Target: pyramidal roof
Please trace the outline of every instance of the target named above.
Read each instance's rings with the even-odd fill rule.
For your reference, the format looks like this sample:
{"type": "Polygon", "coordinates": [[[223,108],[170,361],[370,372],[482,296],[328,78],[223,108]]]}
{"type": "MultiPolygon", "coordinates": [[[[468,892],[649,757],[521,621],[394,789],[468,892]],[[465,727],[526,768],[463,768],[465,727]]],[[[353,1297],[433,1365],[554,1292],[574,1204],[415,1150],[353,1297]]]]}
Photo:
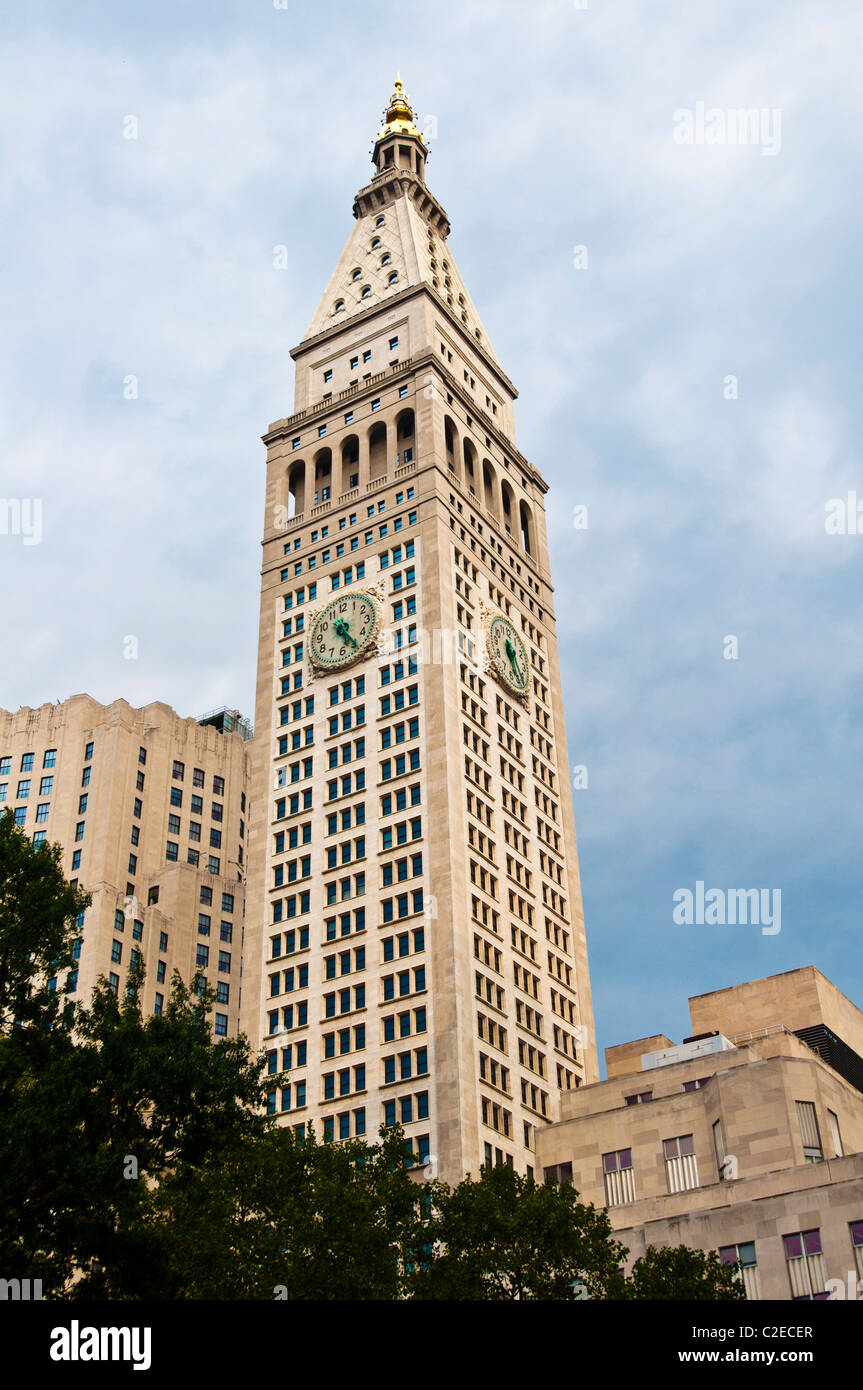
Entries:
{"type": "Polygon", "coordinates": [[[445,211],[424,185],[424,171],[427,148],[414,120],[399,78],[375,146],[376,177],[357,194],[354,204],[355,224],[303,338],[311,338],[345,322],[354,315],[383,304],[406,289],[425,285],[454,315],[462,327],[493,360],[497,359],[446,241],[450,228],[445,211]],[[407,138],[414,150],[410,167],[400,167],[388,154],[400,147],[403,155],[407,138]]]}

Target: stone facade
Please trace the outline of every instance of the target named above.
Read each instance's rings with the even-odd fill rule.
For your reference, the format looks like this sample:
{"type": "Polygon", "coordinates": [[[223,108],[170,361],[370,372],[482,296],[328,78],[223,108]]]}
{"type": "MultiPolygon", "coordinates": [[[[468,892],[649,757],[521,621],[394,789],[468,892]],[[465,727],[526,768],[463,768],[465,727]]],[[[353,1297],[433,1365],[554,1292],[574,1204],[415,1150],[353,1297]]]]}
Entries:
{"type": "Polygon", "coordinates": [[[863,1014],[812,967],[689,1000],[693,1027],[700,1024],[699,1035],[677,1048],[662,1034],[606,1050],[609,1079],[562,1098],[562,1119],[538,1135],[537,1157],[547,1176],[574,1183],[584,1201],[607,1207],[616,1234],[630,1250],[630,1263],[650,1245],[686,1245],[725,1252],[746,1247],[744,1276],[750,1298],[845,1297],[863,1275],[863,1094],[791,1029],[841,1024],[847,1049],[860,1042],[863,1014]],[[703,1027],[720,1023],[737,1030],[730,1039],[703,1027]]]}
{"type": "Polygon", "coordinates": [[[74,996],[86,1003],[98,976],[105,975],[119,991],[135,952],[143,954],[147,972],[142,1001],[145,1012],[160,1011],[167,999],[174,968],[189,982],[198,969],[219,992],[213,1026],[220,1036],[238,1032],[244,897],[249,744],[240,731],[219,732],[224,720],[203,724],[157,701],[137,710],[121,699],[105,707],[85,694],[61,702],[0,713],[0,809],[10,808],[29,835],[62,844],[64,874],[92,894],[93,900],[79,924],[77,971],[73,972],[74,996]]]}
{"type": "Polygon", "coordinates": [[[403,1122],[416,1156],[449,1181],[496,1161],[534,1171],[536,1129],[559,1116],[559,1094],[598,1077],[545,523],[545,482],[515,445],[512,385],[497,362],[451,257],[448,217],[425,185],[426,147],[397,88],[375,152],[376,175],[354,200],[355,228],[295,357],[295,413],[268,428],[246,971],[244,1028],[268,1049],[273,1079],[270,1107],[301,1131],[311,1120],[326,1136],[376,1135],[381,1123],[403,1122]],[[378,648],[323,674],[311,661],[311,633],[326,604],[370,592],[382,621],[378,648]],[[531,679],[523,698],[488,664],[487,637],[493,616],[505,617],[530,659],[531,679]]]}

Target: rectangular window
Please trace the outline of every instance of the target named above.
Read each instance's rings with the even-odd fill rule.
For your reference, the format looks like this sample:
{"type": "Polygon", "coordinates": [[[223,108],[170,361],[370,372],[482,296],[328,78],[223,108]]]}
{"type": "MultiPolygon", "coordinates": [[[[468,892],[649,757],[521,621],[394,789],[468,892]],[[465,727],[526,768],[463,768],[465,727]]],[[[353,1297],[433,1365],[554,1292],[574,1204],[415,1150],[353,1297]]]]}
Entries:
{"type": "Polygon", "coordinates": [[[792,1299],[796,1301],[825,1301],[830,1297],[825,1288],[825,1275],[820,1230],[814,1229],[783,1235],[784,1250],[789,1276],[792,1299]]]}
{"type": "Polygon", "coordinates": [[[699,1183],[693,1135],[689,1134],[662,1141],[669,1193],[674,1193],[698,1187],[699,1183]]]}
{"type": "Polygon", "coordinates": [[[795,1101],[803,1148],[804,1160],[808,1163],[815,1163],[823,1160],[823,1151],[814,1102],[795,1101]]]}
{"type": "Polygon", "coordinates": [[[760,1296],[755,1246],[755,1242],[746,1242],[741,1244],[728,1246],[719,1248],[719,1255],[723,1264],[740,1264],[740,1275],[746,1291],[747,1299],[752,1300],[758,1300],[760,1296]]]}
{"type": "Polygon", "coordinates": [[[634,1171],[632,1165],[632,1154],[630,1149],[606,1153],[602,1155],[606,1202],[608,1207],[626,1204],[635,1201],[634,1171]]]}

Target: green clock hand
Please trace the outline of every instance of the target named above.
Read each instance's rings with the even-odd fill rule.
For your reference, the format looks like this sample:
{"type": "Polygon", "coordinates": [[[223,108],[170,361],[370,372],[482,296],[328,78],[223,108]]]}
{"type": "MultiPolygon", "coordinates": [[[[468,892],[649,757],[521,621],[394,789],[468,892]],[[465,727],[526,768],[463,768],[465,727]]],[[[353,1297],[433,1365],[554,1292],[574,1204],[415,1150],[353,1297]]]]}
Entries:
{"type": "Polygon", "coordinates": [[[521,673],[516,658],[516,650],[511,640],[508,636],[505,640],[505,649],[516,677],[521,680],[521,673]]]}
{"type": "Polygon", "coordinates": [[[343,619],[339,618],[334,622],[334,629],[337,634],[344,642],[349,643],[357,648],[358,644],[351,634],[347,624],[343,619]]]}

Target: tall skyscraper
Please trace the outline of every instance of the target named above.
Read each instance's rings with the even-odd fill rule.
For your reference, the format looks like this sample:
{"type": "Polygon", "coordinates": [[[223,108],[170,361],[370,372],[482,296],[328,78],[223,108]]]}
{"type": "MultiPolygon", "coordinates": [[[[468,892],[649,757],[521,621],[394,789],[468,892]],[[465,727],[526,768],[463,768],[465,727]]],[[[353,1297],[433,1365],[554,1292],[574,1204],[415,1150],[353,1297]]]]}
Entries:
{"type": "Polygon", "coordinates": [[[238,1028],[245,879],[245,854],[249,758],[248,728],[234,711],[221,710],[199,720],[182,717],[161,701],[136,709],[120,698],[107,706],[82,693],[60,703],[0,712],[0,812],[10,808],[17,824],[38,844],[45,840],[62,844],[64,874],[92,894],[92,903],[78,918],[72,972],[55,983],[85,1004],[98,977],[104,975],[116,993],[125,985],[130,966],[141,953],[147,966],[141,1006],[159,1014],[168,1000],[174,968],[187,983],[200,972],[217,991],[212,1023],[216,1036],[235,1036],[238,1028]]]}
{"type": "Polygon", "coordinates": [[[515,446],[513,385],[502,370],[451,255],[447,214],[426,185],[427,145],[398,79],[373,152],[375,174],[354,198],[354,228],[303,339],[295,350],[295,411],[266,432],[267,467],[243,1026],[268,1049],[271,1110],[330,1139],[376,1134],[380,1125],[402,1122],[416,1156],[448,1181],[501,1161],[533,1171],[536,1128],[560,1117],[559,1093],[598,1078],[546,534],[543,478],[515,446]]]}

